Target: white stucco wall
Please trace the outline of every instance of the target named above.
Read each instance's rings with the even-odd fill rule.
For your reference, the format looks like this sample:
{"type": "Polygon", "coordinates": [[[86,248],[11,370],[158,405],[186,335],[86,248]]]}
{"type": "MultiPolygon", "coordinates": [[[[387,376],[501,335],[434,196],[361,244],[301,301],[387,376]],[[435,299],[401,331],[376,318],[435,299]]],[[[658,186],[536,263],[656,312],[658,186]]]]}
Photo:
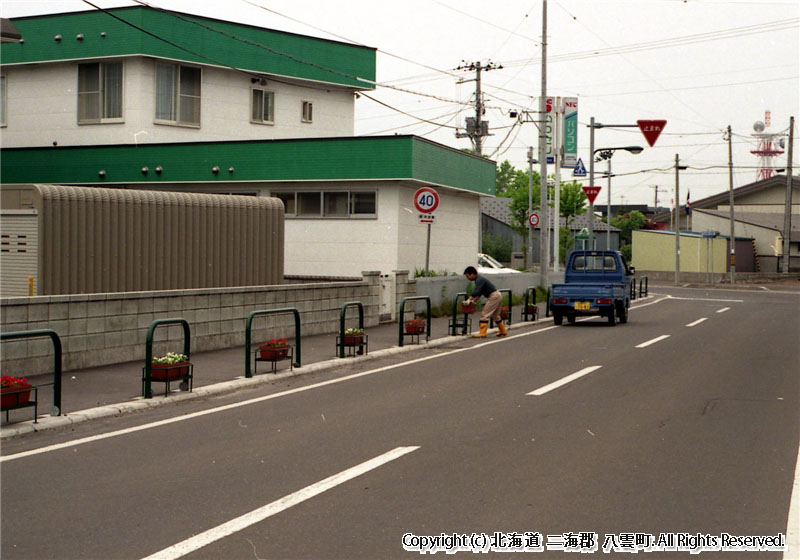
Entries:
{"type": "MultiPolygon", "coordinates": [[[[377,219],[321,219],[287,218],[285,222],[285,274],[290,275],[313,275],[358,276],[362,270],[376,270],[386,274],[394,270],[407,270],[413,275],[415,268],[424,269],[428,226],[420,223],[418,214],[413,205],[413,194],[419,186],[394,182],[355,182],[324,186],[326,191],[336,188],[354,190],[377,190],[377,219]]],[[[475,263],[478,243],[479,197],[438,188],[440,203],[431,231],[430,269],[460,274],[466,265],[475,263]]],[[[281,188],[271,187],[275,192],[281,188]]]]}
{"type": "Polygon", "coordinates": [[[78,62],[50,63],[2,67],[7,81],[7,126],[2,129],[3,147],[30,147],[51,145],[54,141],[63,146],[69,145],[119,144],[348,136],[354,135],[354,96],[352,91],[330,86],[319,88],[301,87],[268,80],[264,89],[275,92],[275,125],[250,123],[251,80],[249,75],[226,69],[203,67],[202,79],[201,128],[155,124],[155,58],[128,57],[123,59],[123,123],[77,124],[77,102],[78,62]],[[301,114],[303,101],[311,101],[313,105],[313,123],[302,123],[301,114]]]}

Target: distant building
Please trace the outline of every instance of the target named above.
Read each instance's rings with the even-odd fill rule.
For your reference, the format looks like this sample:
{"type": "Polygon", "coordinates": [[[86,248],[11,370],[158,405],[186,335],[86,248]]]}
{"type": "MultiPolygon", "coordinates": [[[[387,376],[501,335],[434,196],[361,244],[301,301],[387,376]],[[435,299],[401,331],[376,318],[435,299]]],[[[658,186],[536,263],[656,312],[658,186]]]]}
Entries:
{"type": "MultiPolygon", "coordinates": [[[[743,259],[746,254],[748,260],[752,259],[754,271],[776,272],[781,270],[780,262],[784,240],[784,224],[787,178],[784,174],[775,176],[734,189],[734,214],[736,243],[737,269],[742,271],[743,259]]],[[[691,213],[687,215],[685,205],[679,208],[681,230],[699,233],[715,231],[722,237],[730,238],[730,193],[726,191],[691,203],[691,213]]],[[[792,227],[789,240],[790,270],[800,270],[800,177],[794,176],[792,180],[792,227]]],[[[652,219],[662,225],[662,229],[668,229],[672,217],[670,212],[662,212],[652,219]]]]}

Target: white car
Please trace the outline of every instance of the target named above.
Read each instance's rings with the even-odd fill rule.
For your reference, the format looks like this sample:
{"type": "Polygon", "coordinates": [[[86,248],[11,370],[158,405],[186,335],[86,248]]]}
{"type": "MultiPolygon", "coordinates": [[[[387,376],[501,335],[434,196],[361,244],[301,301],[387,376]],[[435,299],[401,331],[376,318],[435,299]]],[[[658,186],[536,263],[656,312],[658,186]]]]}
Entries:
{"type": "Polygon", "coordinates": [[[485,254],[479,253],[477,261],[478,265],[477,270],[479,274],[488,274],[511,273],[519,273],[519,271],[511,268],[505,267],[491,256],[485,254]]]}

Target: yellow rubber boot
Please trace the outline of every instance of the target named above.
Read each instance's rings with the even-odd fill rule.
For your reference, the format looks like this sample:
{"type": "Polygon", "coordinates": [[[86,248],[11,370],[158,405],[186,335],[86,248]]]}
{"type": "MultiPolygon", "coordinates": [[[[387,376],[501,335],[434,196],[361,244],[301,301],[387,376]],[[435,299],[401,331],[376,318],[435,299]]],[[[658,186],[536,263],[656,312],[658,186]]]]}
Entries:
{"type": "Polygon", "coordinates": [[[488,329],[488,322],[480,322],[480,332],[471,336],[474,338],[486,338],[488,329]]]}
{"type": "Polygon", "coordinates": [[[497,324],[498,330],[497,337],[502,337],[507,335],[507,330],[503,322],[498,322],[497,324]]]}

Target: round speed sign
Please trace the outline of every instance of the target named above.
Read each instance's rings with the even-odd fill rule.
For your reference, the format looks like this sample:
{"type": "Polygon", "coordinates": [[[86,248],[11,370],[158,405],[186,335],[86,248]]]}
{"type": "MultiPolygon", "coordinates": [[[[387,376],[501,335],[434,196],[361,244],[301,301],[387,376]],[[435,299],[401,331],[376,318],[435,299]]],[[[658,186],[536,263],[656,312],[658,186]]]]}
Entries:
{"type": "Polygon", "coordinates": [[[414,197],[414,204],[416,209],[420,212],[425,214],[429,214],[435,211],[439,203],[439,197],[437,192],[433,188],[427,187],[422,187],[415,192],[414,197]]]}
{"type": "Polygon", "coordinates": [[[536,213],[531,213],[529,216],[529,223],[532,227],[536,227],[539,223],[539,215],[536,213]]]}

